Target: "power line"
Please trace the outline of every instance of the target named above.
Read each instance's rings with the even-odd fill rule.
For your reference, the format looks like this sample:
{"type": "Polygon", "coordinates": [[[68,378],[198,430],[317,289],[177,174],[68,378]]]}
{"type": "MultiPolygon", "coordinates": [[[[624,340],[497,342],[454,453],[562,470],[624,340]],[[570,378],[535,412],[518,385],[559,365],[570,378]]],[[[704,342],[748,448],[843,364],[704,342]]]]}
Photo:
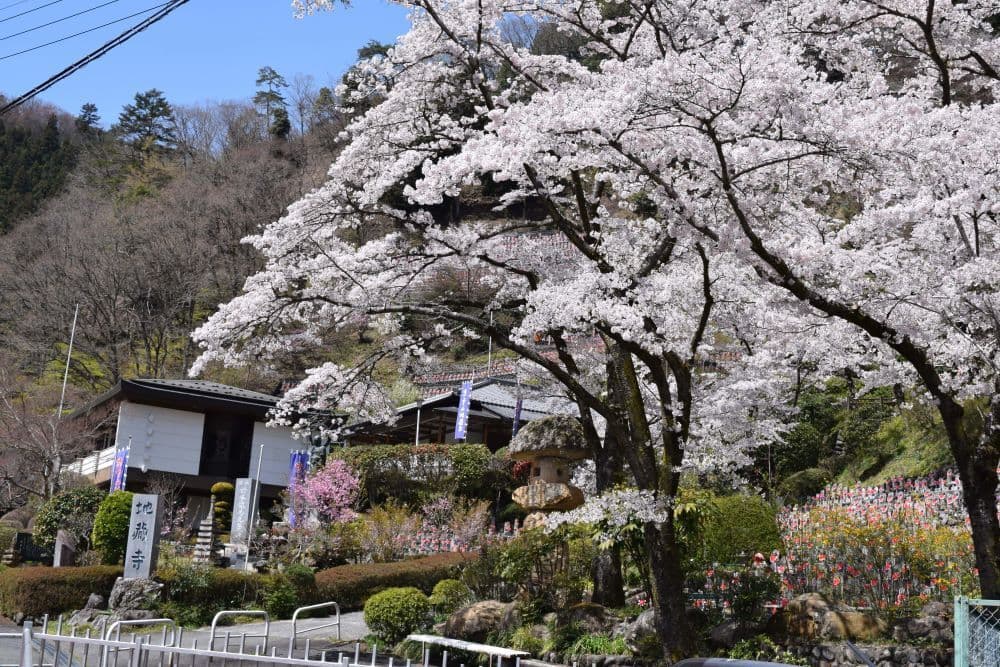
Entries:
{"type": "Polygon", "coordinates": [[[190,0],[172,0],[154,14],[147,17],[97,49],[91,52],[17,98],[0,107],[0,115],[5,113],[23,104],[84,67],[164,18],[180,6],[186,4],[190,0]]]}
{"type": "Polygon", "coordinates": [[[61,38],[32,47],[23,50],[0,56],[0,61],[40,49],[55,44],[68,40],[72,38],[98,30],[102,28],[122,22],[140,15],[145,14],[165,6],[170,2],[165,2],[161,4],[97,26],[65,36],[61,38]]]}
{"type": "Polygon", "coordinates": [[[7,9],[24,3],[25,2],[30,1],[28,0],[16,0],[18,1],[0,7],[0,11],[6,10],[7,9]]]}
{"type": "Polygon", "coordinates": [[[49,2],[39,6],[2,19],[0,19],[0,24],[14,19],[34,12],[58,3],[62,2],[64,0],[52,0],[49,2]]]}
{"type": "Polygon", "coordinates": [[[14,33],[0,37],[0,41],[2,41],[34,31],[88,13],[120,1],[121,0],[109,0],[102,4],[69,15],[62,18],[51,21],[14,33]]]}

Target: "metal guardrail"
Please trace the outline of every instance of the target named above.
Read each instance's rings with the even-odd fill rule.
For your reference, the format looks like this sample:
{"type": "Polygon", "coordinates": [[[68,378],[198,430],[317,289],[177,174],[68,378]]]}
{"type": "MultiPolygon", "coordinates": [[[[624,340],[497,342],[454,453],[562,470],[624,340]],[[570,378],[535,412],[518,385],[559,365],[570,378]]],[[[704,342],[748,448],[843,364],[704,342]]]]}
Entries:
{"type": "MultiPolygon", "coordinates": [[[[224,618],[241,616],[258,617],[264,617],[264,634],[244,633],[240,634],[244,643],[246,638],[263,638],[263,653],[267,652],[270,630],[270,616],[267,611],[259,610],[225,610],[217,613],[213,618],[211,625],[211,630],[208,647],[210,652],[215,650],[215,644],[217,639],[225,639],[224,651],[228,651],[231,640],[230,632],[223,635],[217,634],[219,620],[224,618]]],[[[291,641],[294,643],[294,636],[291,641]]]]}
{"type": "Polygon", "coordinates": [[[337,627],[337,639],[341,640],[341,611],[338,603],[334,602],[326,602],[297,608],[293,614],[292,619],[292,632],[290,640],[294,646],[297,640],[299,633],[297,625],[300,613],[330,608],[335,608],[335,621],[330,623],[303,630],[303,632],[312,632],[333,627],[337,627]]]}

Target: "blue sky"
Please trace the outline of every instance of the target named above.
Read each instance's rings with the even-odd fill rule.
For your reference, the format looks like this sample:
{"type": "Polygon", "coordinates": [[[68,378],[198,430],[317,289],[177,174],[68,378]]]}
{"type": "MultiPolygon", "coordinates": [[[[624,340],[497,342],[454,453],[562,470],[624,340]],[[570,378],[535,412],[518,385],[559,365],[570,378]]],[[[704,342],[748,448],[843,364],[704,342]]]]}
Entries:
{"type": "MultiPolygon", "coordinates": [[[[296,73],[314,75],[318,85],[332,84],[355,59],[357,49],[369,40],[390,41],[407,29],[406,10],[379,0],[355,0],[352,6],[296,19],[288,0],[191,0],[163,20],[44,93],[39,98],[76,114],[83,102],[95,102],[105,125],[115,120],[122,106],[132,100],[134,93],[152,88],[163,90],[171,104],[187,104],[212,100],[243,99],[253,95],[257,69],[268,64],[291,80],[296,73]]],[[[109,2],[105,0],[55,0],[33,0],[0,0],[0,92],[9,97],[18,96],[143,18],[139,16],[34,52],[7,58],[3,57],[161,4],[162,0],[116,0],[97,10],[20,36],[6,36],[109,2]]]]}

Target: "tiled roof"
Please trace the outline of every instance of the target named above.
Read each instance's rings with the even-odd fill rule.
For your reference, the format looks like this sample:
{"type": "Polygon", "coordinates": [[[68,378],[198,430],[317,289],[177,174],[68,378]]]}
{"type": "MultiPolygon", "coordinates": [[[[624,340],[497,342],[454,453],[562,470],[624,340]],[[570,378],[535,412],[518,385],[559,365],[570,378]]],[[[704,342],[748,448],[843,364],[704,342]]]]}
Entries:
{"type": "Polygon", "coordinates": [[[137,379],[130,382],[156,388],[170,389],[187,393],[192,393],[263,402],[273,404],[277,403],[278,397],[271,395],[222,384],[203,380],[179,379],[137,379]]]}

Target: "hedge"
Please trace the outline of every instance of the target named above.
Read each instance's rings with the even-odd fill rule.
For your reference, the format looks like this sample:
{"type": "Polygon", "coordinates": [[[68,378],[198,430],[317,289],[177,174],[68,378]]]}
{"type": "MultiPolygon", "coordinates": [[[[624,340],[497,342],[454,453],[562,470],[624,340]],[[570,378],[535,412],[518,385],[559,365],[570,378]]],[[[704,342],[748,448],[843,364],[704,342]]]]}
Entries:
{"type": "Polygon", "coordinates": [[[368,597],[383,590],[394,587],[415,587],[427,594],[431,593],[435,585],[443,579],[456,578],[464,564],[475,558],[473,554],[446,553],[390,563],[381,563],[346,565],[324,570],[316,574],[316,584],[320,599],[338,602],[342,610],[354,610],[361,609],[368,597]]]}
{"type": "Polygon", "coordinates": [[[29,617],[39,617],[45,614],[54,615],[83,608],[91,593],[98,593],[107,599],[117,578],[122,575],[122,568],[117,566],[101,566],[56,568],[38,566],[34,567],[7,568],[0,573],[0,612],[11,618],[19,613],[29,617]]]}

